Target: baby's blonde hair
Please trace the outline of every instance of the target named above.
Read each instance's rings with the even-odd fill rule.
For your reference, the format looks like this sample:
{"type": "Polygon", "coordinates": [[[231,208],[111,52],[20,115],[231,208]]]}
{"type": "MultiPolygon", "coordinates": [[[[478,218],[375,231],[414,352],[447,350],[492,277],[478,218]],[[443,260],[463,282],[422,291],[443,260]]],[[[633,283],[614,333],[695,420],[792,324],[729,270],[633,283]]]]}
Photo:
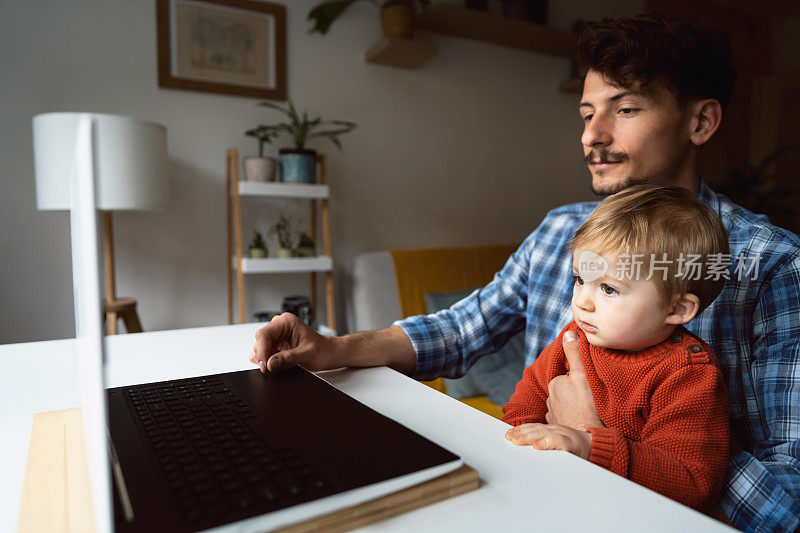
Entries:
{"type": "MultiPolygon", "coordinates": [[[[666,258],[666,277],[660,270],[652,275],[665,305],[671,307],[678,298],[688,293],[696,295],[701,300],[698,314],[714,301],[724,286],[725,278],[709,272],[709,255],[729,253],[728,236],[718,215],[708,207],[697,200],[689,190],[673,186],[657,186],[650,184],[640,184],[628,188],[605,199],[576,232],[570,244],[573,251],[587,249],[601,255],[642,254],[642,278],[646,277],[651,266],[651,257],[658,261],[666,258]],[[679,258],[689,259],[689,254],[696,255],[693,259],[701,264],[690,272],[691,276],[681,275],[679,258]]],[[[686,273],[686,262],[682,271],[686,273]]],[[[728,273],[727,262],[724,271],[728,273]]]]}

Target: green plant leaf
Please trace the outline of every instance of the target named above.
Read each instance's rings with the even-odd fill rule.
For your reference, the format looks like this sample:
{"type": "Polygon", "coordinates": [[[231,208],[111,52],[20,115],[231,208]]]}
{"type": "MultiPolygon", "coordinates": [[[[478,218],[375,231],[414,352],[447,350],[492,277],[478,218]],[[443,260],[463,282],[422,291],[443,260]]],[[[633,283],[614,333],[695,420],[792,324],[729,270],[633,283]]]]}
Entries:
{"type": "Polygon", "coordinates": [[[779,159],[788,153],[789,153],[800,148],[800,144],[795,143],[780,147],[766,156],[765,157],[758,169],[758,174],[762,174],[779,159]]]}
{"type": "Polygon", "coordinates": [[[329,122],[332,124],[334,124],[348,127],[353,128],[357,127],[357,124],[354,122],[341,120],[331,119],[329,122]]]}
{"type": "Polygon", "coordinates": [[[340,141],[337,136],[336,132],[318,132],[311,135],[310,137],[318,138],[321,137],[325,137],[335,144],[340,151],[342,150],[342,146],[340,141]]]}
{"type": "Polygon", "coordinates": [[[316,137],[328,137],[341,151],[341,144],[337,137],[353,130],[357,126],[354,122],[339,120],[324,120],[320,117],[309,118],[308,112],[304,111],[300,114],[293,102],[289,99],[287,108],[270,102],[260,102],[259,106],[279,111],[289,118],[289,122],[283,122],[267,126],[261,125],[247,132],[248,135],[266,139],[262,142],[269,142],[282,133],[288,135],[292,140],[296,148],[303,149],[309,140],[316,137]]]}
{"type": "Polygon", "coordinates": [[[292,101],[290,99],[288,103],[289,107],[289,115],[291,119],[294,124],[301,124],[301,122],[300,118],[292,101]]]}
{"type": "MultiPolygon", "coordinates": [[[[314,24],[312,28],[308,30],[308,34],[317,32],[324,35],[328,32],[331,25],[346,9],[359,0],[329,0],[319,4],[310,10],[307,16],[307,21],[313,21],[314,24]]],[[[375,0],[371,3],[378,4],[375,0]]]]}

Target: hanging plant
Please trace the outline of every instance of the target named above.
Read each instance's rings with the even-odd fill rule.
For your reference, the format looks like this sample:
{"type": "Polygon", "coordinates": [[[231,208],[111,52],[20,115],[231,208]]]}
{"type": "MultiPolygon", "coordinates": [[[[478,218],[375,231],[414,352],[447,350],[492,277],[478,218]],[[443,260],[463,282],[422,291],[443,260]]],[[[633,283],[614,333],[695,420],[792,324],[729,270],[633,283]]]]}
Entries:
{"type": "MultiPolygon", "coordinates": [[[[425,6],[430,5],[430,0],[388,0],[381,2],[377,0],[368,0],[373,4],[381,7],[381,20],[385,36],[411,38],[413,34],[414,17],[416,5],[425,6]]],[[[334,21],[348,8],[353,4],[362,0],[328,0],[319,4],[310,10],[307,19],[313,22],[313,26],[308,33],[315,33],[326,34],[334,21]]]]}

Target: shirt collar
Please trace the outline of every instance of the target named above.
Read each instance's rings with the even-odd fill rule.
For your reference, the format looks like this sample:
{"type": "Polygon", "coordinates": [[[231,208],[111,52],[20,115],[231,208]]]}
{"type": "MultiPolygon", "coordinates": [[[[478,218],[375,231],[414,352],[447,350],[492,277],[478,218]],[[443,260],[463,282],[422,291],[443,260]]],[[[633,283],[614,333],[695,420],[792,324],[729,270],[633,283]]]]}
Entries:
{"type": "Polygon", "coordinates": [[[701,180],[699,192],[697,198],[697,200],[703,203],[712,209],[712,210],[721,215],[721,208],[719,196],[714,191],[709,188],[705,182],[701,180]]]}

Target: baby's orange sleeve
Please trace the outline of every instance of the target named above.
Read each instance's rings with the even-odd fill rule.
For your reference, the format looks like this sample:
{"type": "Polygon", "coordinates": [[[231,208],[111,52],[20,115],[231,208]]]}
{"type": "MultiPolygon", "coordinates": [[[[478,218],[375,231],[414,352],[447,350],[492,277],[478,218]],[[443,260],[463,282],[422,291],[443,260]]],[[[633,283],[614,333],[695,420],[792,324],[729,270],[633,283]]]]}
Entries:
{"type": "Polygon", "coordinates": [[[564,332],[571,329],[569,323],[553,342],[546,347],[535,361],[524,370],[522,378],[517,384],[514,393],[503,408],[503,421],[514,426],[529,423],[546,423],[545,417],[547,412],[546,402],[548,395],[548,384],[553,377],[566,373],[566,359],[563,349],[562,339],[564,332]]]}

